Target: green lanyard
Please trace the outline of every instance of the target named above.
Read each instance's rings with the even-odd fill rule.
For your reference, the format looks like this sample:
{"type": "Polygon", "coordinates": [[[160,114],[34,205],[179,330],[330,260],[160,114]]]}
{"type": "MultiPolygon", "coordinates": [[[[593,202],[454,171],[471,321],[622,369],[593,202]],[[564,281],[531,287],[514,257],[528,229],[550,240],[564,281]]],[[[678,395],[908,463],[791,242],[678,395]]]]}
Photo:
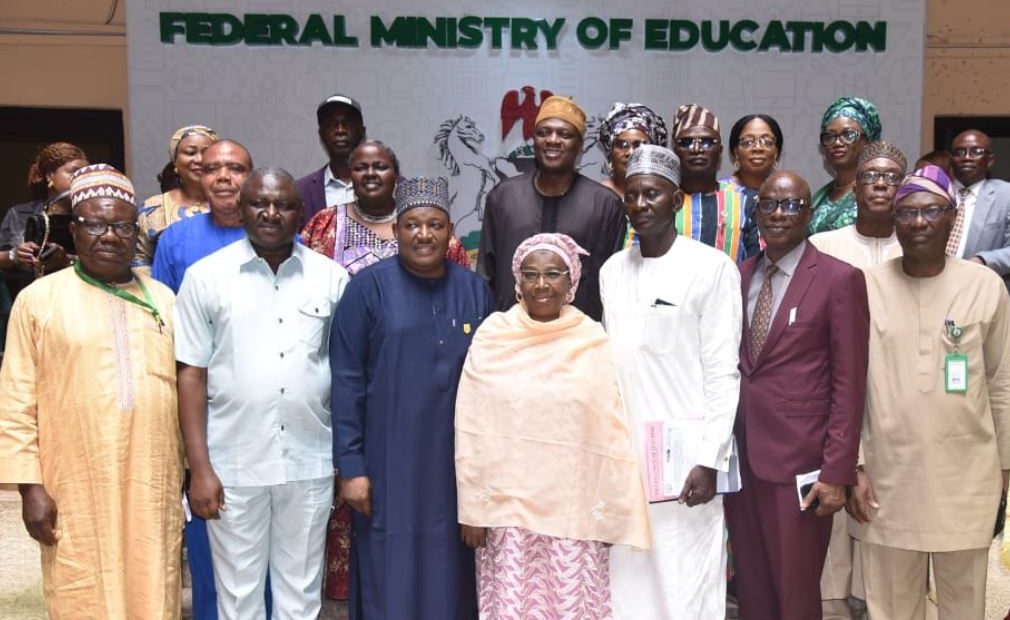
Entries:
{"type": "Polygon", "coordinates": [[[150,312],[155,321],[158,325],[160,331],[162,326],[165,324],[157,307],[155,306],[151,295],[141,279],[134,275],[134,280],[146,299],[142,300],[126,291],[98,280],[89,275],[83,271],[79,260],[74,263],[74,268],[76,273],[83,281],[104,291],[145,309],[150,312]]]}

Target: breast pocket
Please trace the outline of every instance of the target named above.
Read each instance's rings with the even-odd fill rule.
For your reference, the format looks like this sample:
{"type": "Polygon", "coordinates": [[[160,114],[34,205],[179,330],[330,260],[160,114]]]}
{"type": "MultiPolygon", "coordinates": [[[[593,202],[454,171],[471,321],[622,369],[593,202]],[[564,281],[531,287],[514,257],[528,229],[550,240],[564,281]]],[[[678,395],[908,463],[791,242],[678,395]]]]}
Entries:
{"type": "Polygon", "coordinates": [[[678,343],[677,332],[685,328],[684,322],[691,320],[690,314],[678,305],[654,305],[646,309],[642,326],[643,331],[641,339],[643,349],[657,355],[667,355],[675,353],[684,343],[678,343]]]}
{"type": "Polygon", "coordinates": [[[944,366],[946,354],[955,352],[955,348],[962,353],[969,353],[969,362],[973,368],[983,360],[974,358],[980,358],[980,355],[970,355],[972,353],[982,351],[982,331],[984,327],[982,322],[977,321],[965,324],[957,323],[957,327],[961,329],[960,339],[954,339],[946,327],[941,327],[941,341],[943,345],[938,357],[941,368],[944,366]]]}
{"type": "Polygon", "coordinates": [[[325,298],[306,299],[299,307],[299,339],[302,344],[311,351],[317,351],[327,345],[328,333],[332,312],[330,301],[325,298]]]}

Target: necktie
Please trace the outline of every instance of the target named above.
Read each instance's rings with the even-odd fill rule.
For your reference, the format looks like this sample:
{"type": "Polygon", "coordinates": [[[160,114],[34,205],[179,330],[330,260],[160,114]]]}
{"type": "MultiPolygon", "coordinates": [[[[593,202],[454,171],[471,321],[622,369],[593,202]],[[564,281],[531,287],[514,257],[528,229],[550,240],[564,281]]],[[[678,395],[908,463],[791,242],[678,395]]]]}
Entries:
{"type": "Polygon", "coordinates": [[[959,201],[957,208],[956,219],[947,242],[946,251],[946,256],[956,256],[957,252],[963,232],[965,212],[965,205],[967,197],[972,191],[967,188],[961,188],[959,191],[959,201]]]}
{"type": "Polygon", "coordinates": [[[750,327],[750,352],[751,362],[755,363],[766,340],[771,320],[773,299],[772,290],[772,276],[780,270],[775,264],[769,264],[765,270],[765,276],[761,286],[755,307],[750,327]]]}

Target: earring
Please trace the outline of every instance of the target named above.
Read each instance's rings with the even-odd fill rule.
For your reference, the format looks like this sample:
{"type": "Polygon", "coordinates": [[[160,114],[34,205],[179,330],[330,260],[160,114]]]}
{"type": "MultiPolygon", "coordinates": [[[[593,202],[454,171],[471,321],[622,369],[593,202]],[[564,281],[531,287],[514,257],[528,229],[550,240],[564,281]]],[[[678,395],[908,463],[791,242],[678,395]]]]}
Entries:
{"type": "Polygon", "coordinates": [[[173,171],[176,176],[178,176],[178,171],[176,166],[173,166],[173,171]]]}
{"type": "Polygon", "coordinates": [[[47,186],[49,189],[53,188],[53,184],[54,185],[51,179],[48,179],[47,182],[47,186]]]}
{"type": "Polygon", "coordinates": [[[516,302],[518,303],[522,303],[522,294],[518,291],[517,290],[515,294],[516,302]]]}

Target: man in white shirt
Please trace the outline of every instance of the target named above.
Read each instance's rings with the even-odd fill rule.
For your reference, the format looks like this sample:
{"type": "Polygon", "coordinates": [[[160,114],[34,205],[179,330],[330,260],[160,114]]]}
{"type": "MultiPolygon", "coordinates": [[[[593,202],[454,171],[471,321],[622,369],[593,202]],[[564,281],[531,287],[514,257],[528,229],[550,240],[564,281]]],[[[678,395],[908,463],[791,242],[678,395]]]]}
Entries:
{"type": "Polygon", "coordinates": [[[1006,280],[1010,272],[1010,183],[997,179],[988,178],[990,168],[996,163],[989,136],[977,130],[967,130],[954,138],[951,147],[954,172],[956,180],[955,189],[958,200],[958,214],[947,245],[947,255],[959,257],[989,266],[1006,280]]]}
{"type": "Polygon", "coordinates": [[[721,620],[725,619],[726,530],[722,496],[716,494],[718,472],[728,472],[733,452],[733,430],[740,385],[738,361],[742,324],[739,273],[732,259],[720,251],[676,232],[676,216],[683,204],[678,157],[663,146],[643,145],[634,151],[626,172],[625,211],[640,240],[639,244],[615,254],[604,264],[600,275],[605,325],[615,352],[619,376],[635,446],[644,473],[647,469],[646,429],[659,424],[663,434],[669,431],[686,450],[684,482],[673,483],[677,500],[649,504],[653,546],[647,553],[613,546],[610,561],[613,612],[615,620],[721,620]]]}
{"type": "Polygon", "coordinates": [[[240,206],[246,238],[195,263],[185,274],[176,307],[176,359],[178,363],[179,412],[192,479],[188,497],[194,514],[208,520],[220,617],[225,620],[265,617],[264,588],[269,566],[275,620],[312,618],[319,614],[325,531],[333,494],[328,340],[332,313],[349,277],[338,264],[293,242],[303,214],[294,179],[282,169],[255,170],[241,187],[240,206]]]}
{"type": "Polygon", "coordinates": [[[326,165],[298,180],[298,191],[304,204],[303,225],[315,214],[328,206],[341,205],[356,201],[350,174],[350,156],[366,135],[360,103],[347,95],[335,94],[322,101],[317,108],[318,136],[329,158],[326,165]]]}

